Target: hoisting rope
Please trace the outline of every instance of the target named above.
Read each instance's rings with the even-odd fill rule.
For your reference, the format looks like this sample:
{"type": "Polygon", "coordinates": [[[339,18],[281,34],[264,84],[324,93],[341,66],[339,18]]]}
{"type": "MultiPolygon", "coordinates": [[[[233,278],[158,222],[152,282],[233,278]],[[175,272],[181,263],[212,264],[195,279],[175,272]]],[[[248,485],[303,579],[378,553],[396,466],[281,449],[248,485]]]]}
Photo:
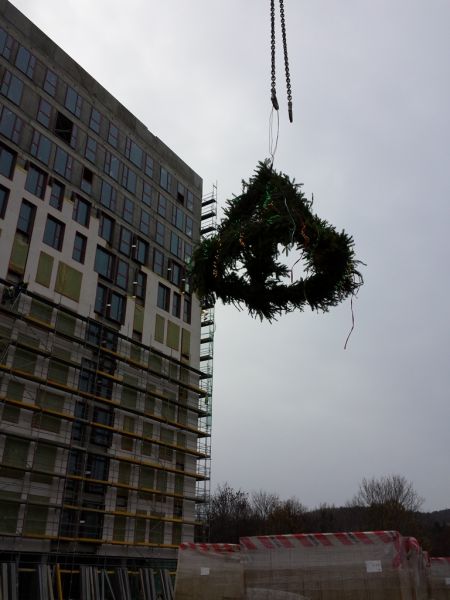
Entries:
{"type": "MultiPolygon", "coordinates": [[[[287,45],[284,4],[284,0],[279,0],[280,8],[280,15],[285,67],[286,83],[287,90],[288,108],[289,121],[292,123],[293,119],[292,98],[287,45]]],[[[276,77],[275,44],[275,0],[271,0],[270,8],[271,28],[271,100],[273,108],[278,111],[279,109],[279,105],[276,93],[276,77]]]]}

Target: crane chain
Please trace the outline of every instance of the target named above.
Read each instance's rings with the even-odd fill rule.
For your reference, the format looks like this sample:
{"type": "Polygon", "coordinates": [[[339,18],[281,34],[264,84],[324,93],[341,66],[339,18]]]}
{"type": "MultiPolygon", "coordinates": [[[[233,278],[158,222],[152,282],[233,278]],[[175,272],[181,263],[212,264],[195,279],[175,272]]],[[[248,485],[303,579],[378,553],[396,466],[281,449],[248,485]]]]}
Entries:
{"type": "MultiPolygon", "coordinates": [[[[279,0],[280,8],[280,13],[284,58],[288,106],[289,121],[293,123],[292,95],[290,77],[286,30],[284,3],[284,0],[279,0]]],[[[270,0],[271,37],[271,99],[272,105],[275,110],[279,110],[279,105],[276,94],[276,68],[275,53],[276,49],[275,42],[275,0],[270,0]]]]}

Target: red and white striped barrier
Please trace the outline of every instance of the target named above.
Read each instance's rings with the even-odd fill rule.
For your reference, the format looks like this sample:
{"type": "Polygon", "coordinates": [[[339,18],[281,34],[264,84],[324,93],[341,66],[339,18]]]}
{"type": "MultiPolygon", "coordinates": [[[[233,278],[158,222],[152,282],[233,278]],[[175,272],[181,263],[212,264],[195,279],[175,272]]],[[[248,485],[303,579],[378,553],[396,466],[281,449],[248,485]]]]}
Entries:
{"type": "Polygon", "coordinates": [[[291,549],[302,547],[325,547],[350,546],[358,544],[371,545],[382,543],[389,543],[400,544],[400,534],[395,531],[374,531],[372,532],[351,532],[329,533],[301,534],[294,534],[263,536],[245,537],[240,539],[241,546],[247,550],[274,550],[282,548],[291,549]]]}
{"type": "Polygon", "coordinates": [[[223,554],[236,552],[240,552],[240,546],[237,544],[213,543],[182,543],[180,546],[180,550],[186,551],[187,550],[206,553],[216,553],[223,554]]]}

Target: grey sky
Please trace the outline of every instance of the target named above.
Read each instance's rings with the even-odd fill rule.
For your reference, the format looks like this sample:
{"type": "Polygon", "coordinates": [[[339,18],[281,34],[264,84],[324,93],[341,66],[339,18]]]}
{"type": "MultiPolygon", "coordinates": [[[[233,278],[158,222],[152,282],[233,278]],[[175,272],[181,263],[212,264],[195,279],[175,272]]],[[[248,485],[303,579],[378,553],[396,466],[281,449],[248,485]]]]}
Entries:
{"type": "MultiPolygon", "coordinates": [[[[277,492],[284,498],[295,495],[310,508],[322,502],[342,504],[353,495],[362,477],[400,472],[413,482],[429,510],[450,507],[450,445],[449,284],[450,166],[449,4],[448,0],[285,0],[294,102],[294,125],[288,125],[282,63],[278,68],[278,96],[281,104],[279,145],[274,166],[303,182],[307,196],[314,192],[316,214],[354,236],[358,258],[366,262],[365,283],[354,306],[356,325],[347,350],[342,349],[351,325],[350,301],[326,314],[292,313],[271,325],[251,319],[247,314],[218,304],[215,354],[213,432],[213,486],[224,481],[247,490],[263,489],[277,492]]],[[[205,193],[217,179],[221,204],[239,190],[258,162],[268,156],[269,102],[269,0],[76,0],[13,0],[14,4],[50,36],[204,178],[205,193]]]]}

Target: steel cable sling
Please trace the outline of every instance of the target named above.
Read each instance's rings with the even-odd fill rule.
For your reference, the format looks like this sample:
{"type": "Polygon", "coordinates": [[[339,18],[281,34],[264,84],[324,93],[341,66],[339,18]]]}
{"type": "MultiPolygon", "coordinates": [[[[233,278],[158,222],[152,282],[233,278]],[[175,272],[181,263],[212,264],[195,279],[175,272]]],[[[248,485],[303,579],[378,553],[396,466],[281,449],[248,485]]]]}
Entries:
{"type": "MultiPolygon", "coordinates": [[[[284,0],[279,0],[280,8],[280,15],[285,67],[286,85],[287,90],[288,108],[289,121],[293,123],[292,95],[291,90],[290,76],[288,56],[284,4],[284,0]]],[[[276,93],[276,64],[275,56],[276,52],[275,41],[275,0],[271,0],[270,8],[271,28],[271,100],[273,108],[278,111],[279,109],[279,105],[276,93]]]]}

